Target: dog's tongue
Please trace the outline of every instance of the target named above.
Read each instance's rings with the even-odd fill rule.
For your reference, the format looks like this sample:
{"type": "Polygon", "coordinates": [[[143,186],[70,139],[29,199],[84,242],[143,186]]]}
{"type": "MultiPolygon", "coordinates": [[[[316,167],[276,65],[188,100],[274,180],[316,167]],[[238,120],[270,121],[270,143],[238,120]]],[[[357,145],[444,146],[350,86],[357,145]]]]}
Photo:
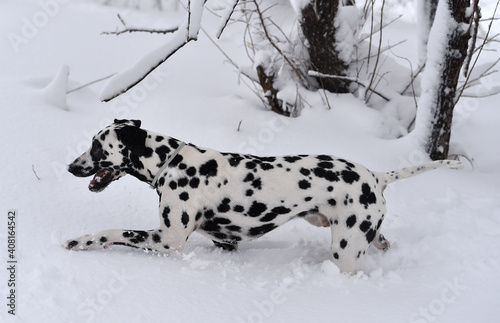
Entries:
{"type": "Polygon", "coordinates": [[[105,176],[109,174],[109,171],[107,170],[102,170],[98,172],[97,172],[94,176],[89,185],[89,189],[92,189],[95,185],[96,183],[100,183],[103,179],[105,176]]]}

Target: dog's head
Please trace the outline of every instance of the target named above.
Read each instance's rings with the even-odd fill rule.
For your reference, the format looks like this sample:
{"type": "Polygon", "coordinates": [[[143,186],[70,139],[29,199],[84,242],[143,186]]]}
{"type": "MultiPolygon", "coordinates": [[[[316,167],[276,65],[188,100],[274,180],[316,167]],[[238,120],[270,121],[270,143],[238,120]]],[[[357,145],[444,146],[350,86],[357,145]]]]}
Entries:
{"type": "Polygon", "coordinates": [[[88,187],[90,191],[99,192],[105,189],[111,182],[120,178],[128,173],[132,174],[137,173],[137,168],[143,166],[139,157],[153,153],[145,145],[147,134],[146,130],[140,129],[141,121],[137,120],[119,120],[115,119],[113,124],[106,127],[100,131],[93,137],[91,147],[84,153],[70,164],[68,168],[69,172],[78,177],[85,177],[94,175],[88,187]]]}

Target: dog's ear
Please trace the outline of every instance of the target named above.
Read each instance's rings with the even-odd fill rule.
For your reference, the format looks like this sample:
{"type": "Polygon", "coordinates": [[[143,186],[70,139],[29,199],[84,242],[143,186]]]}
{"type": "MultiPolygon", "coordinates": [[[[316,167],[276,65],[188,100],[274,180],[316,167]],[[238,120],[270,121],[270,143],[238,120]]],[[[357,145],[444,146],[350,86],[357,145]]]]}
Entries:
{"type": "Polygon", "coordinates": [[[118,119],[114,119],[114,123],[117,124],[132,124],[136,127],[140,127],[141,125],[141,120],[134,120],[118,119]]]}
{"type": "Polygon", "coordinates": [[[147,149],[145,142],[147,137],[147,132],[141,129],[136,126],[125,126],[116,130],[117,136],[120,141],[133,153],[140,156],[144,155],[147,149]]]}

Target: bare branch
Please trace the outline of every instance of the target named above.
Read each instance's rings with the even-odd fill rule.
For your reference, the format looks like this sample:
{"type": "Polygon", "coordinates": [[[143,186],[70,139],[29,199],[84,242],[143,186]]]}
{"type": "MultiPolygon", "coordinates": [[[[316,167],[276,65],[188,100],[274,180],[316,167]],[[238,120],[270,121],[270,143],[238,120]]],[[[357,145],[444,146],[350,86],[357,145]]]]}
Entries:
{"type": "Polygon", "coordinates": [[[78,90],[82,89],[91,85],[99,82],[110,78],[116,74],[117,73],[113,73],[113,74],[98,79],[85,84],[73,89],[67,91],[66,94],[67,94],[78,91],[78,90]]]}
{"type": "Polygon", "coordinates": [[[155,34],[163,34],[172,33],[178,30],[178,26],[170,29],[158,29],[136,28],[128,28],[124,20],[121,16],[120,14],[117,14],[118,18],[125,28],[123,30],[111,32],[103,32],[100,34],[113,35],[120,35],[124,33],[141,32],[143,32],[155,34]]]}
{"type": "MultiPolygon", "coordinates": [[[[376,73],[380,57],[380,53],[382,45],[382,41],[383,17],[384,12],[385,0],[383,0],[381,8],[381,13],[380,17],[381,21],[380,26],[380,32],[379,30],[380,36],[379,41],[378,52],[375,64],[370,82],[368,88],[367,86],[368,91],[372,87],[376,73]]],[[[367,101],[371,98],[371,93],[374,93],[372,90],[371,92],[367,97],[365,95],[365,101],[367,101]]]]}
{"type": "Polygon", "coordinates": [[[227,6],[222,15],[222,19],[221,24],[220,24],[216,33],[216,38],[219,39],[227,25],[239,1],[240,0],[230,0],[230,1],[227,5],[227,6]]]}
{"type": "Polygon", "coordinates": [[[385,95],[373,89],[370,89],[366,83],[355,78],[348,77],[344,76],[329,75],[310,70],[307,75],[322,78],[332,78],[348,80],[348,81],[353,82],[363,87],[368,91],[372,92],[377,95],[381,97],[383,99],[387,101],[391,100],[385,95]]]}

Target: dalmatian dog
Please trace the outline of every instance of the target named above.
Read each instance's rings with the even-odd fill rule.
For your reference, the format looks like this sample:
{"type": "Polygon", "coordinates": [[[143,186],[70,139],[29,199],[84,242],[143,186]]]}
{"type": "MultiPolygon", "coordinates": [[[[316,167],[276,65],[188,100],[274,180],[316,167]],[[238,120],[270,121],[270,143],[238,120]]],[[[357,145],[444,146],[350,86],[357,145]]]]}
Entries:
{"type": "Polygon", "coordinates": [[[388,250],[389,244],[380,231],[386,211],[383,189],[390,183],[441,167],[456,169],[463,168],[459,161],[443,160],[390,172],[373,172],[359,164],[327,155],[304,155],[273,157],[261,157],[243,154],[225,153],[188,144],[174,138],[142,129],[139,120],[116,120],[93,137],[91,148],[69,165],[69,172],[80,178],[94,175],[88,187],[91,192],[101,192],[112,182],[129,173],[154,188],[159,196],[159,207],[160,227],[149,231],[133,230],[106,230],[93,235],[86,235],[68,241],[62,246],[71,250],[84,250],[118,245],[153,251],[182,250],[190,234],[196,231],[211,239],[216,246],[229,250],[236,250],[238,243],[258,238],[294,218],[302,218],[316,226],[330,228],[332,236],[331,249],[333,261],[343,272],[354,273],[361,269],[366,250],[372,243],[377,249],[388,250]]]}

